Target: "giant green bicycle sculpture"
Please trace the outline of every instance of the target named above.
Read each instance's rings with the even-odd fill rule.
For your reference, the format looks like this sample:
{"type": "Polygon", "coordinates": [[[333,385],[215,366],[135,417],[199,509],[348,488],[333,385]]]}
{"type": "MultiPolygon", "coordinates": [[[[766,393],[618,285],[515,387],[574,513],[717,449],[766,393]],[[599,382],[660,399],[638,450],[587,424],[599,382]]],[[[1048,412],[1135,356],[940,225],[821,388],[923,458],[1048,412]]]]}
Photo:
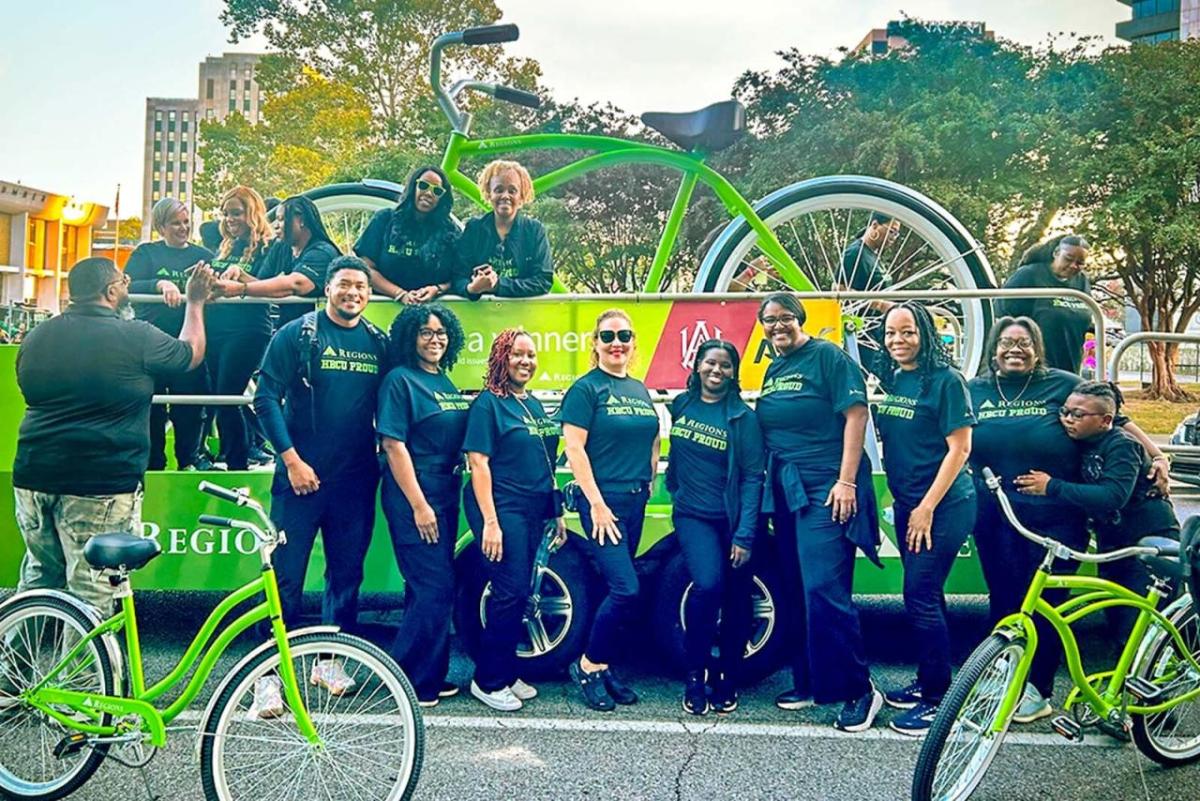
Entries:
{"type": "Polygon", "coordinates": [[[423,757],[424,733],[416,698],[407,678],[391,658],[370,643],[325,626],[288,632],[283,623],[271,554],[284,540],[260,505],[245,494],[202,482],[199,489],[255,512],[256,522],[204,515],[201,522],[252,533],[258,540],[263,573],[219,603],[173,670],[153,686],[146,685],[133,595],[128,576],[160,553],[155,541],[124,533],[93,536],[85,548],[85,559],[117,588],[120,609],[109,618],[65,592],[34,590],[13,596],[0,607],[0,798],[57,799],[72,793],[89,779],[106,756],[128,767],[143,767],[166,742],[170,727],[193,702],[234,639],[264,620],[270,623],[272,637],[242,658],[220,681],[198,723],[203,792],[209,801],[263,801],[267,799],[356,799],[405,801],[414,791],[423,757]],[[262,707],[255,694],[268,696],[271,684],[282,696],[274,706],[262,707]],[[221,627],[240,605],[260,596],[262,600],[221,627]],[[164,697],[178,689],[178,695],[168,703],[164,697]]]}
{"type": "Polygon", "coordinates": [[[968,658],[944,698],[920,754],[913,779],[913,801],[962,801],[975,791],[1002,744],[1020,699],[1038,642],[1033,616],[1038,614],[1050,623],[1063,645],[1067,667],[1074,686],[1065,703],[1065,714],[1051,721],[1055,731],[1071,740],[1080,739],[1088,726],[1100,725],[1109,731],[1128,731],[1140,752],[1166,767],[1200,760],[1200,696],[1200,622],[1192,595],[1186,594],[1160,612],[1158,605],[1170,592],[1169,579],[1187,580],[1194,594],[1199,576],[1194,575],[1200,518],[1192,518],[1184,528],[1183,544],[1164,538],[1146,537],[1135,546],[1098,554],[1078,552],[1023,527],[1015,515],[998,479],[986,467],[983,474],[1009,522],[1021,535],[1046,549],[1046,556],[1035,574],[1019,612],[999,621],[994,632],[968,658]],[[1086,675],[1071,626],[1088,615],[1119,605],[1138,609],[1137,619],[1113,670],[1086,675]],[[1143,558],[1156,579],[1144,597],[1105,579],[1052,573],[1056,558],[1098,564],[1126,558],[1143,558]],[[1065,603],[1052,607],[1041,595],[1052,588],[1076,591],[1065,603]]]}

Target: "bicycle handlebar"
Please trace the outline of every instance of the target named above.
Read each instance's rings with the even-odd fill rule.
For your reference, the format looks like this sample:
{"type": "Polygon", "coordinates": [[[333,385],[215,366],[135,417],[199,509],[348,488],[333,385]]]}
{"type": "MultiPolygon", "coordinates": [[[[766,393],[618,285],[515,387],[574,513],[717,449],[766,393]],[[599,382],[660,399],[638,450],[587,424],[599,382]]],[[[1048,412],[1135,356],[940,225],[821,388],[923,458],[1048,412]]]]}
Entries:
{"type": "Polygon", "coordinates": [[[532,108],[540,108],[541,100],[534,94],[496,84],[477,81],[459,81],[449,89],[441,83],[441,53],[444,48],[456,44],[481,45],[515,41],[520,36],[517,25],[507,24],[471,28],[465,30],[445,33],[437,37],[431,45],[429,80],[439,107],[450,122],[454,130],[464,134],[469,132],[471,115],[462,111],[454,100],[460,92],[466,89],[473,89],[505,101],[532,108]]]}
{"type": "Polygon", "coordinates": [[[233,523],[232,518],[218,516],[214,515],[204,514],[199,516],[198,521],[207,525],[212,525],[226,527],[232,527],[233,523]]]}
{"type": "Polygon", "coordinates": [[[989,467],[984,467],[981,471],[987,486],[995,496],[1002,511],[1012,527],[1025,538],[1054,553],[1056,557],[1094,564],[1107,563],[1137,556],[1157,556],[1160,552],[1158,548],[1146,546],[1131,546],[1104,553],[1094,554],[1075,550],[1052,538],[1035,533],[1024,526],[1016,515],[999,478],[989,467]]]}
{"type": "Polygon", "coordinates": [[[519,38],[519,27],[514,24],[495,25],[475,27],[466,29],[461,32],[461,43],[468,45],[481,45],[501,43],[515,41],[519,38]]]}
{"type": "Polygon", "coordinates": [[[499,100],[535,109],[540,108],[542,100],[536,94],[515,88],[497,84],[494,88],[494,97],[499,100]]]}
{"type": "Polygon", "coordinates": [[[206,493],[230,502],[236,503],[240,506],[245,504],[248,496],[240,492],[206,481],[201,481],[198,487],[199,490],[206,493]]]}

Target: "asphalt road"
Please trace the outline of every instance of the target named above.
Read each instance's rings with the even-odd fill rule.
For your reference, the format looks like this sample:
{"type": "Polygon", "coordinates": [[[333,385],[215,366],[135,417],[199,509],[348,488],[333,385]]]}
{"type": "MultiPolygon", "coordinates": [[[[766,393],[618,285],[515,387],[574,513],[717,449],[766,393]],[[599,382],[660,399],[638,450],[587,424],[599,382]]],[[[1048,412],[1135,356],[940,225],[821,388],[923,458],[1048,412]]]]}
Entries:
{"type": "MultiPolygon", "coordinates": [[[[693,718],[680,711],[680,685],[642,667],[629,676],[642,695],[641,703],[607,715],[586,711],[567,682],[540,683],[541,696],[516,715],[495,714],[464,694],[426,713],[426,757],[415,799],[458,801],[506,799],[739,799],[843,799],[850,801],[906,799],[919,743],[886,729],[887,711],[873,730],[859,735],[845,735],[832,729],[833,707],[786,713],[773,708],[772,699],[787,681],[781,672],[744,692],[740,708],[730,716],[693,718]]],[[[1014,730],[974,798],[984,800],[1126,801],[1132,799],[1193,801],[1200,798],[1200,765],[1165,771],[1141,757],[1135,749],[1095,733],[1080,743],[1065,742],[1043,722],[1014,730]]],[[[148,593],[140,607],[149,676],[162,676],[203,614],[195,599],[148,593]]],[[[897,599],[871,599],[864,604],[864,628],[876,684],[887,688],[908,682],[912,674],[910,645],[897,599]]],[[[180,731],[144,772],[152,794],[163,801],[202,799],[193,731],[180,731]]],[[[138,773],[107,762],[93,779],[70,798],[86,801],[131,801],[150,797],[138,773]]],[[[951,604],[959,660],[983,634],[982,601],[978,598],[959,598],[951,604]]],[[[1200,493],[1181,489],[1176,502],[1181,516],[1200,512],[1200,493]]],[[[472,672],[469,659],[455,653],[450,678],[466,685],[472,672]]],[[[1085,658],[1104,659],[1103,629],[1093,628],[1085,658]]],[[[197,712],[189,712],[182,723],[194,726],[197,712]]]]}

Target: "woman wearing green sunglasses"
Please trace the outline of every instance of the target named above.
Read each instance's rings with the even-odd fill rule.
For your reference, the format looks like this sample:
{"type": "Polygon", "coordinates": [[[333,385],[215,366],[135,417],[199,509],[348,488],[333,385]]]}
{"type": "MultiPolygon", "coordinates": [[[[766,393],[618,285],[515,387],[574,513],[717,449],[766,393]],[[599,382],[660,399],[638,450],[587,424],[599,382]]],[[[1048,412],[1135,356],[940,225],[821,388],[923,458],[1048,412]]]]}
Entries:
{"type": "Polygon", "coordinates": [[[450,288],[454,262],[454,247],[460,234],[450,216],[453,203],[449,180],[441,169],[435,166],[421,166],[411,174],[400,202],[396,207],[378,211],[354,245],[355,254],[366,261],[371,272],[371,284],[375,291],[406,304],[427,303],[450,288]]]}

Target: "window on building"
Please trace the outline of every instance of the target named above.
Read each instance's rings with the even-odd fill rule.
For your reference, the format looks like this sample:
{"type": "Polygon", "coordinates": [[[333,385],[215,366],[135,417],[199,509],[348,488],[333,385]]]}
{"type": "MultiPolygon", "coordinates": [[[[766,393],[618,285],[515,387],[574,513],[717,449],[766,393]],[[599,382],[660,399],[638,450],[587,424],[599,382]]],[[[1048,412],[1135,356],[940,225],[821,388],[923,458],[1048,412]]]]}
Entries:
{"type": "Polygon", "coordinates": [[[162,196],[161,192],[157,190],[156,189],[153,193],[152,197],[154,201],[158,201],[162,196]]]}
{"type": "Polygon", "coordinates": [[[187,138],[187,134],[189,130],[189,121],[185,120],[181,122],[181,130],[185,139],[187,138]]]}
{"type": "Polygon", "coordinates": [[[252,66],[247,64],[248,65],[244,65],[243,71],[243,75],[244,79],[248,82],[252,75],[252,66]]]}
{"type": "Polygon", "coordinates": [[[188,153],[189,142],[185,140],[180,143],[180,153],[188,153]]]}
{"type": "Polygon", "coordinates": [[[237,77],[237,69],[236,65],[230,65],[230,79],[234,81],[237,77]]]}
{"type": "Polygon", "coordinates": [[[211,108],[207,108],[205,116],[207,120],[213,120],[215,117],[215,109],[211,108]]]}
{"type": "Polygon", "coordinates": [[[156,119],[154,125],[154,130],[161,133],[163,124],[161,119],[156,119]]]}
{"type": "Polygon", "coordinates": [[[156,128],[155,135],[155,142],[162,142],[162,131],[156,128]]]}
{"type": "Polygon", "coordinates": [[[231,96],[229,99],[229,112],[235,112],[237,107],[235,97],[231,96]]]}
{"type": "Polygon", "coordinates": [[[153,182],[157,183],[161,181],[161,170],[156,166],[153,172],[153,182]]]}
{"type": "Polygon", "coordinates": [[[167,145],[167,149],[168,153],[174,153],[175,149],[175,142],[172,138],[172,140],[168,140],[167,145]]]}
{"type": "Polygon", "coordinates": [[[209,77],[206,81],[205,98],[208,100],[212,100],[214,96],[215,86],[215,80],[209,77]]]}
{"type": "Polygon", "coordinates": [[[163,114],[161,110],[156,110],[155,113],[155,120],[157,121],[161,121],[163,117],[163,114]]]}
{"type": "Polygon", "coordinates": [[[171,109],[168,113],[168,120],[173,123],[176,119],[176,111],[171,109]]]}
{"type": "Polygon", "coordinates": [[[251,99],[247,95],[243,102],[243,110],[247,115],[251,109],[251,99]]]}
{"type": "Polygon", "coordinates": [[[231,94],[235,93],[237,89],[237,83],[236,79],[229,82],[229,89],[231,94]]]}
{"type": "Polygon", "coordinates": [[[187,188],[187,184],[185,180],[181,178],[179,185],[179,193],[185,193],[187,188]]]}
{"type": "Polygon", "coordinates": [[[251,87],[251,81],[247,78],[243,83],[243,88],[246,93],[249,94],[251,87]]]}

